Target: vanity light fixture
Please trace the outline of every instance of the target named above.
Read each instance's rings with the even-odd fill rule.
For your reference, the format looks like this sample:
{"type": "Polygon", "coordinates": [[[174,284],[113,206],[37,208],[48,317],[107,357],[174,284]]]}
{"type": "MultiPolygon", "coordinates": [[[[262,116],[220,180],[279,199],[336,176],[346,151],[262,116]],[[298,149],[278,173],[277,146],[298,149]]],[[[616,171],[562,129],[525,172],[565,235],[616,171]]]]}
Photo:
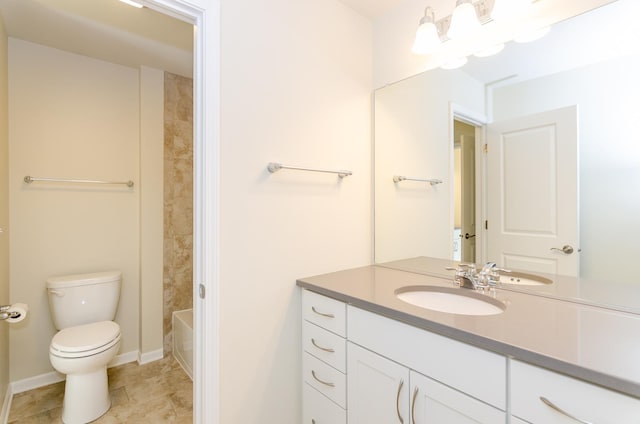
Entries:
{"type": "Polygon", "coordinates": [[[439,47],[441,43],[437,28],[435,24],[435,16],[432,8],[428,6],[425,10],[424,15],[420,20],[419,26],[416,32],[415,40],[411,51],[416,54],[428,54],[434,52],[439,47]]]}
{"type": "Polygon", "coordinates": [[[458,39],[466,37],[470,35],[481,27],[481,25],[477,15],[476,10],[471,0],[456,0],[456,6],[453,12],[449,28],[447,32],[447,37],[450,39],[458,39]]]}
{"type": "Polygon", "coordinates": [[[138,8],[142,8],[145,7],[141,4],[136,2],[137,1],[129,0],[118,0],[120,1],[131,6],[138,8]]]}

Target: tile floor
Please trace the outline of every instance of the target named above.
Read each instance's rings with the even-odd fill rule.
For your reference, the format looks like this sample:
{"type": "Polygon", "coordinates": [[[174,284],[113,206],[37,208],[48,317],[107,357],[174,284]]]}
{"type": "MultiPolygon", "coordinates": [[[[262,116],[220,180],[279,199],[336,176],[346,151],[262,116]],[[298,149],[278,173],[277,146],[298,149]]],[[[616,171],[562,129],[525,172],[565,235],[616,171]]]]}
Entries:
{"type": "MultiPolygon", "coordinates": [[[[112,400],[112,406],[108,412],[92,423],[106,424],[127,423],[153,424],[162,423],[192,423],[192,382],[185,372],[171,355],[163,359],[140,366],[135,362],[107,369],[112,400]]],[[[61,424],[62,403],[64,391],[64,382],[54,384],[14,395],[8,423],[31,424],[61,424]]]]}

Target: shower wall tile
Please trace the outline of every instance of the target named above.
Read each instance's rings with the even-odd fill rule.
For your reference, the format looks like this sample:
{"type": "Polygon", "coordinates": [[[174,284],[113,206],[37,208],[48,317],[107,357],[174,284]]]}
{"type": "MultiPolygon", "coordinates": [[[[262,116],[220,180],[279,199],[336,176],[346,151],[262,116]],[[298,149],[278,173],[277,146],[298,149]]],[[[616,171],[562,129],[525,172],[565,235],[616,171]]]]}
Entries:
{"type": "Polygon", "coordinates": [[[165,355],[170,353],[172,348],[172,311],[192,308],[193,276],[193,83],[191,79],[165,72],[164,139],[164,272],[163,281],[164,305],[163,314],[164,348],[165,355]]]}

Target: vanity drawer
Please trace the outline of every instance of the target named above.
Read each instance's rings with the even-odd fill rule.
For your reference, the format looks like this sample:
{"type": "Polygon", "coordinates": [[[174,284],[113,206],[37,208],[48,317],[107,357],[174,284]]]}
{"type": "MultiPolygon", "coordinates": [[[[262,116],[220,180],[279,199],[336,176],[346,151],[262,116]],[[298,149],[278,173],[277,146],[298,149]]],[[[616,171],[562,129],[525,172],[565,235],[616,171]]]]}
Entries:
{"type": "Polygon", "coordinates": [[[343,337],[346,337],[346,304],[331,298],[306,290],[302,292],[302,313],[303,319],[313,323],[343,337]]]}
{"type": "Polygon", "coordinates": [[[511,389],[512,415],[533,424],[562,424],[581,421],[572,419],[544,403],[540,398],[543,397],[568,414],[580,420],[601,424],[610,424],[637,423],[640,416],[640,399],[630,397],[560,374],[521,362],[511,360],[511,389]]]}
{"type": "Polygon", "coordinates": [[[346,373],[346,343],[345,339],[339,336],[313,324],[304,320],[302,333],[303,341],[303,349],[307,352],[330,365],[340,371],[346,373]]]}
{"type": "Polygon", "coordinates": [[[337,404],[342,408],[346,408],[346,375],[309,354],[305,353],[303,356],[303,377],[304,381],[337,404]]]}
{"type": "Polygon", "coordinates": [[[304,401],[303,408],[303,419],[302,424],[347,424],[346,411],[309,385],[305,383],[303,385],[303,397],[304,401]]]}

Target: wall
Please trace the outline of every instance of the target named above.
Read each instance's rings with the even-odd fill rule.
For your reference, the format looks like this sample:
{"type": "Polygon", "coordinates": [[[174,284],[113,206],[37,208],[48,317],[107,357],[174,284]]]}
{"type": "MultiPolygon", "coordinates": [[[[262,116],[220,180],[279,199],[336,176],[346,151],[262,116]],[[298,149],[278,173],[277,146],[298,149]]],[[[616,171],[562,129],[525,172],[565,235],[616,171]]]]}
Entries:
{"type": "Polygon", "coordinates": [[[238,0],[222,3],[220,225],[220,423],[301,423],[300,320],[299,290],[295,278],[369,264],[371,260],[371,26],[368,20],[335,0],[277,0],[266,2],[255,0],[238,0]],[[341,180],[333,175],[282,170],[271,175],[266,168],[270,161],[311,167],[352,170],[354,174],[341,180]]]}
{"type": "Polygon", "coordinates": [[[617,59],[494,90],[494,117],[496,121],[576,104],[578,105],[579,139],[580,220],[581,276],[599,279],[629,281],[628,264],[634,263],[637,246],[634,234],[640,234],[640,198],[635,194],[640,192],[640,151],[638,147],[639,139],[637,130],[638,112],[636,101],[640,96],[640,86],[635,83],[640,67],[640,56],[634,56],[617,59]]]}
{"type": "Polygon", "coordinates": [[[123,285],[116,321],[121,325],[123,338],[121,352],[138,351],[139,337],[139,187],[81,185],[42,183],[25,184],[22,180],[25,175],[52,177],[139,181],[139,71],[14,39],[9,40],[9,102],[10,182],[11,252],[10,275],[12,300],[29,303],[32,312],[27,320],[13,326],[11,337],[11,380],[15,381],[51,371],[48,355],[48,346],[55,331],[51,322],[45,289],[47,276],[114,269],[123,271],[123,285]]]}
{"type": "Polygon", "coordinates": [[[452,256],[453,200],[453,173],[450,104],[454,103],[480,115],[485,114],[484,97],[484,86],[461,71],[434,70],[377,90],[375,96],[375,262],[383,262],[419,256],[447,258],[452,256]],[[441,179],[444,183],[433,186],[428,184],[408,181],[397,183],[392,181],[394,174],[417,178],[430,178],[441,179]]]}
{"type": "Polygon", "coordinates": [[[193,302],[193,125],[193,83],[192,79],[166,72],[164,80],[164,224],[163,319],[164,348],[165,356],[172,351],[172,312],[192,308],[193,302]]]}
{"type": "MultiPolygon", "coordinates": [[[[6,304],[10,303],[9,282],[9,164],[8,157],[9,153],[8,136],[8,39],[4,29],[4,21],[0,15],[0,304],[6,304]]],[[[9,326],[4,323],[0,323],[0,402],[4,402],[9,382],[9,326]]]]}

